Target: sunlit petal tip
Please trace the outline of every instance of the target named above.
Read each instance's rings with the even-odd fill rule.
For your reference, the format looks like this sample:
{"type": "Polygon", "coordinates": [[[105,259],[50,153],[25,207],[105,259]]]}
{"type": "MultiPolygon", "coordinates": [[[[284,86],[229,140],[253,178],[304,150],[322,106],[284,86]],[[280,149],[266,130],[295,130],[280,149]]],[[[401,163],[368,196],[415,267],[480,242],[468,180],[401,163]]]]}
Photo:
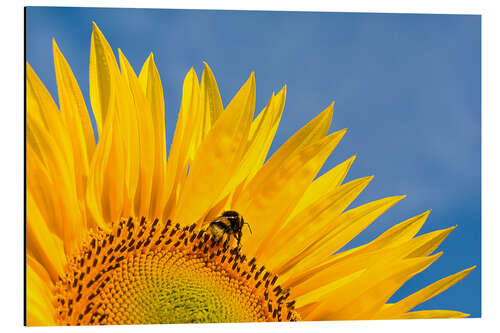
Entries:
{"type": "Polygon", "coordinates": [[[434,260],[432,261],[434,261],[438,259],[442,256],[444,252],[442,250],[441,252],[437,252],[436,254],[429,256],[429,258],[433,258],[434,260]]]}
{"type": "Polygon", "coordinates": [[[444,252],[442,251],[441,251],[427,257],[413,258],[409,258],[405,260],[414,260],[421,259],[423,260],[422,263],[425,263],[425,266],[422,266],[422,270],[424,270],[428,267],[432,265],[434,263],[442,256],[444,252]]]}
{"type": "Polygon", "coordinates": [[[332,118],[333,118],[333,108],[334,104],[333,102],[323,111],[326,113],[332,118]]]}
{"type": "Polygon", "coordinates": [[[62,53],[59,48],[57,43],[54,37],[53,36],[52,41],[53,51],[54,57],[63,57],[62,53]]]}
{"type": "Polygon", "coordinates": [[[92,38],[95,38],[97,36],[100,38],[105,38],[100,29],[94,20],[92,23],[92,38]]]}
{"type": "Polygon", "coordinates": [[[437,310],[408,312],[417,306],[431,299],[440,294],[460,281],[468,275],[476,266],[474,266],[446,277],[418,291],[395,303],[386,305],[376,316],[379,319],[393,319],[398,318],[402,319],[417,318],[461,318],[469,316],[458,311],[437,310]]]}
{"type": "MultiPolygon", "coordinates": [[[[324,121],[326,125],[326,131],[328,131],[332,123],[333,119],[333,106],[332,104],[326,108],[321,114],[324,118],[324,121]]],[[[343,133],[344,135],[347,130],[347,127],[340,131],[344,131],[343,133]]]]}
{"type": "Polygon", "coordinates": [[[397,196],[393,196],[385,198],[386,199],[390,201],[391,202],[392,202],[391,206],[395,205],[395,204],[404,199],[408,196],[404,195],[395,195],[397,196]]]}
{"type": "Polygon", "coordinates": [[[272,96],[274,97],[276,96],[281,98],[286,99],[287,90],[287,86],[285,83],[282,88],[279,90],[277,94],[276,94],[274,90],[272,96]]]}
{"type": "Polygon", "coordinates": [[[440,238],[442,242],[445,238],[447,238],[450,233],[455,229],[455,226],[453,226],[451,227],[435,231],[427,234],[427,235],[434,234],[439,234],[439,240],[440,238]]]}
{"type": "Polygon", "coordinates": [[[420,311],[413,311],[397,316],[386,319],[452,319],[465,318],[471,315],[462,312],[446,310],[422,310],[420,311]]]}
{"type": "Polygon", "coordinates": [[[343,129],[342,129],[336,132],[340,135],[343,136],[347,133],[348,129],[349,128],[345,128],[343,129]]]}
{"type": "Polygon", "coordinates": [[[60,50],[54,37],[52,37],[53,54],[56,55],[62,55],[61,51],[60,50]]]}
{"type": "Polygon", "coordinates": [[[133,70],[128,60],[121,49],[122,48],[118,48],[117,51],[118,51],[120,68],[123,73],[126,73],[133,72],[133,70]]]}
{"type": "Polygon", "coordinates": [[[345,172],[344,176],[341,181],[342,182],[347,174],[352,165],[357,157],[357,155],[355,154],[349,158],[342,163],[341,165],[345,165],[345,172]]]}
{"type": "Polygon", "coordinates": [[[206,61],[203,61],[204,66],[204,70],[208,70],[208,71],[212,72],[210,67],[206,61]]]}
{"type": "Polygon", "coordinates": [[[96,30],[94,31],[99,31],[100,33],[100,30],[98,26],[95,21],[92,21],[93,31],[96,30]]]}
{"type": "Polygon", "coordinates": [[[206,61],[203,61],[204,66],[203,73],[209,74],[208,75],[211,79],[215,81],[215,78],[213,72],[210,67],[206,61]]]}
{"type": "Polygon", "coordinates": [[[417,223],[421,223],[423,226],[423,224],[427,219],[429,216],[431,212],[431,210],[427,210],[420,214],[415,216],[411,219],[410,220],[410,224],[417,223]]]}

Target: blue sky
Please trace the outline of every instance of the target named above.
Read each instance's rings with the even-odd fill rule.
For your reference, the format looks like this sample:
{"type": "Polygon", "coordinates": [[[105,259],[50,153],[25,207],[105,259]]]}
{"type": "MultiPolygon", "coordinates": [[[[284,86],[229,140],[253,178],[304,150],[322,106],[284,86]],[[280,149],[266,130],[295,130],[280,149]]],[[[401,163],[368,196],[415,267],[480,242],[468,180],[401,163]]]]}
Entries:
{"type": "Polygon", "coordinates": [[[458,225],[439,249],[445,253],[434,265],[408,282],[392,299],[397,300],[443,277],[474,265],[479,266],[467,278],[437,297],[421,305],[416,309],[452,309],[469,313],[475,318],[481,314],[481,17],[476,15],[444,15],[217,11],[31,7],[27,11],[26,40],[27,59],[57,101],[51,41],[54,37],[73,70],[90,108],[88,96],[88,68],[92,21],[96,22],[114,49],[121,48],[137,72],[150,52],[154,53],[166,95],[168,142],[172,137],[178,111],[183,78],[192,66],[200,76],[204,60],[211,66],[219,85],[225,106],[251,72],[255,71],[257,88],[257,110],[262,109],[272,92],[287,84],[287,100],[281,124],[271,149],[272,153],[299,128],[335,100],[334,119],[331,131],[348,128],[348,132],[322,170],[324,172],[353,155],[358,155],[346,180],[375,174],[374,180],[355,202],[354,206],[386,196],[406,194],[406,198],[386,213],[346,247],[352,247],[369,241],[392,225],[430,209],[432,212],[422,232],[458,225]]]}

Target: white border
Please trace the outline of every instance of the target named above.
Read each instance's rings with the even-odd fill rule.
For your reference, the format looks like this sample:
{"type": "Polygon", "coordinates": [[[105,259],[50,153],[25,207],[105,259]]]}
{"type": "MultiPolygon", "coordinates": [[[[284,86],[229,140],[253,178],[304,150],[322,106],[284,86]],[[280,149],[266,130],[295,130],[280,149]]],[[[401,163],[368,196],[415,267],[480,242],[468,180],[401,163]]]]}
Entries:
{"type": "Polygon", "coordinates": [[[227,9],[252,10],[322,11],[355,12],[413,13],[436,13],[459,14],[479,14],[490,8],[494,2],[481,0],[469,1],[457,0],[453,1],[435,0],[405,1],[393,1],[383,0],[373,1],[367,0],[333,1],[329,4],[325,1],[317,0],[300,1],[292,0],[277,0],[269,1],[261,0],[245,1],[223,0],[198,1],[194,0],[175,1],[149,0],[140,1],[134,0],[90,0],[86,1],[64,0],[24,0],[25,5],[40,6],[73,6],[96,7],[140,8],[168,8],[191,9],[227,9]]]}
{"type": "MultiPolygon", "coordinates": [[[[139,329],[149,331],[210,331],[225,332],[258,330],[284,330],[288,332],[309,329],[325,331],[360,332],[420,332],[424,330],[432,332],[453,330],[459,332],[489,332],[500,325],[498,318],[500,293],[498,277],[500,272],[498,256],[499,252],[500,219],[496,209],[499,200],[495,192],[500,186],[499,177],[500,163],[499,144],[500,111],[498,78],[500,74],[498,62],[500,58],[498,34],[500,30],[499,5],[494,1],[465,1],[421,0],[417,1],[355,0],[327,3],[315,0],[301,1],[292,0],[284,1],[255,0],[242,2],[228,1],[158,1],[149,0],[135,1],[129,0],[109,1],[37,1],[33,0],[3,5],[0,11],[2,28],[1,49],[1,60],[2,76],[0,85],[1,97],[0,139],[2,156],[0,178],[0,200],[2,212],[0,216],[1,254],[0,309],[2,330],[10,331],[27,329],[22,327],[23,291],[23,224],[23,41],[23,5],[43,6],[128,7],[151,8],[280,10],[309,11],[416,13],[482,14],[482,129],[483,229],[483,258],[482,262],[483,278],[483,294],[482,319],[448,320],[378,321],[277,324],[177,325],[119,326],[94,328],[114,332],[131,331],[139,329]]],[[[91,331],[92,328],[56,328],[60,330],[91,331]]],[[[46,331],[47,327],[34,329],[46,331]]]]}

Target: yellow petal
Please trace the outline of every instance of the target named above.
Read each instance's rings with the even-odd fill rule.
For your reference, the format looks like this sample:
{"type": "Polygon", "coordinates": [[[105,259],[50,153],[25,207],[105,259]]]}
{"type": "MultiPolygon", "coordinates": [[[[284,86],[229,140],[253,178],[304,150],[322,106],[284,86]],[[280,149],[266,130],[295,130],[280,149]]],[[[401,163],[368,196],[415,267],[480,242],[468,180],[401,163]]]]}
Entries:
{"type": "MultiPolygon", "coordinates": [[[[117,113],[114,116],[113,132],[122,134],[114,134],[113,145],[120,145],[117,149],[123,151],[124,176],[126,192],[122,195],[124,200],[123,203],[124,207],[123,212],[124,216],[129,216],[135,214],[137,209],[144,209],[144,207],[140,207],[141,191],[140,185],[144,185],[141,181],[141,166],[142,160],[141,150],[147,149],[151,149],[151,145],[149,137],[144,138],[144,143],[141,142],[141,132],[147,131],[147,129],[141,129],[144,123],[139,110],[146,110],[147,106],[142,92],[142,88],[138,87],[137,79],[120,50],[118,49],[123,69],[122,73],[115,70],[111,70],[114,80],[112,86],[112,93],[107,117],[112,113],[117,113]]],[[[103,127],[106,128],[107,118],[103,127]]]]}
{"type": "MultiPolygon", "coordinates": [[[[224,196],[233,191],[234,191],[235,187],[241,184],[243,180],[253,176],[250,174],[254,163],[258,163],[257,156],[262,148],[262,146],[267,137],[267,135],[271,129],[271,115],[262,123],[266,123],[262,126],[266,127],[264,131],[259,131],[261,135],[254,135],[253,137],[249,136],[249,140],[245,147],[243,155],[233,175],[223,191],[220,196],[224,196]]],[[[273,98],[271,98],[261,114],[263,113],[270,114],[268,111],[273,98]]],[[[251,125],[251,129],[254,125],[255,121],[251,125]]]]}
{"type": "Polygon", "coordinates": [[[65,264],[66,266],[66,258],[64,254],[64,245],[61,239],[50,231],[36,204],[33,199],[31,193],[28,188],[26,199],[27,218],[26,231],[27,240],[26,245],[27,253],[30,255],[43,265],[49,274],[53,283],[57,282],[58,277],[63,275],[65,264]]]}
{"type": "MultiPolygon", "coordinates": [[[[248,142],[245,148],[244,154],[233,176],[222,193],[222,197],[234,191],[236,187],[246,180],[251,179],[263,164],[277,127],[275,124],[277,118],[279,118],[283,110],[285,98],[285,88],[276,96],[272,96],[265,108],[252,123],[248,142]],[[256,122],[259,125],[256,127],[256,122]]],[[[233,197],[233,200],[238,199],[233,197]]]]}
{"type": "Polygon", "coordinates": [[[91,162],[90,176],[95,180],[88,186],[92,189],[87,191],[87,203],[93,217],[104,229],[110,218],[119,218],[123,215],[128,216],[133,213],[135,204],[134,200],[140,176],[139,168],[140,162],[137,113],[134,98],[130,90],[126,75],[121,75],[113,51],[95,23],[94,22],[92,35],[89,78],[91,102],[99,132],[99,145],[102,137],[107,137],[106,149],[101,151],[100,157],[91,162]],[[104,176],[95,174],[97,170],[110,173],[112,168],[118,168],[116,175],[104,176]],[[113,114],[113,124],[107,125],[112,114],[113,114]],[[103,202],[99,203],[96,201],[101,194],[103,202]],[[111,181],[121,176],[123,180],[111,181]],[[105,133],[106,130],[112,131],[113,135],[105,133]],[[108,193],[98,193],[103,190],[108,193]],[[105,150],[107,155],[102,155],[105,150]],[[110,193],[114,192],[114,198],[110,193]],[[100,176],[102,180],[97,181],[100,176]],[[106,188],[110,186],[110,191],[106,188]]]}
{"type": "Polygon", "coordinates": [[[229,199],[229,195],[226,195],[226,196],[213,206],[207,213],[204,217],[203,219],[206,223],[212,221],[219,216],[220,216],[229,199]]]}
{"type": "Polygon", "coordinates": [[[455,227],[450,227],[450,228],[439,230],[422,235],[411,240],[418,244],[418,242],[422,244],[419,246],[408,255],[409,258],[413,257],[426,256],[432,253],[444,240],[455,227]]]}
{"type": "Polygon", "coordinates": [[[314,181],[308,188],[302,197],[291,215],[293,217],[305,208],[323,196],[334,188],[340,186],[352,164],[356,157],[355,155],[350,158],[327,172],[314,181]]]}
{"type": "Polygon", "coordinates": [[[273,246],[268,246],[261,256],[266,259],[268,265],[279,275],[283,274],[294,266],[320,246],[324,242],[323,239],[328,236],[329,232],[336,227],[336,219],[355,199],[364,189],[374,177],[365,177],[350,182],[340,187],[335,187],[324,196],[304,209],[298,214],[283,228],[275,233],[275,238],[269,243],[273,246]]]}
{"type": "Polygon", "coordinates": [[[46,272],[44,272],[42,267],[35,260],[28,256],[28,259],[26,265],[26,288],[29,292],[26,293],[26,322],[27,326],[49,326],[56,325],[55,320],[56,311],[51,302],[53,296],[51,292],[47,281],[51,281],[46,272]]]}
{"type": "Polygon", "coordinates": [[[245,158],[239,168],[240,168],[239,172],[243,173],[248,180],[252,179],[262,166],[266,158],[276,132],[284,109],[286,97],[286,86],[284,86],[276,96],[272,96],[266,108],[262,111],[252,123],[247,149],[245,153],[245,158]]]}
{"type": "Polygon", "coordinates": [[[117,221],[124,215],[123,211],[127,209],[125,204],[127,193],[125,187],[125,170],[126,164],[123,143],[122,139],[125,134],[120,131],[119,122],[114,120],[117,116],[115,112],[111,112],[106,121],[106,125],[103,131],[103,135],[99,140],[96,151],[91,162],[89,184],[86,194],[86,199],[87,206],[95,224],[108,231],[112,222],[117,221]]]}
{"type": "Polygon", "coordinates": [[[167,160],[166,155],[165,118],[165,112],[163,88],[159,74],[154,62],[153,53],[148,58],[143,66],[139,76],[139,81],[146,97],[149,102],[150,111],[153,119],[155,148],[154,150],[155,156],[154,173],[151,192],[151,199],[150,216],[160,217],[164,208],[164,204],[167,199],[166,194],[165,182],[166,172],[166,164],[167,160]]]}
{"type": "Polygon", "coordinates": [[[155,141],[153,119],[149,103],[145,96],[138,79],[128,61],[119,48],[119,56],[122,72],[134,102],[134,107],[131,108],[131,113],[136,122],[137,129],[136,134],[136,140],[138,144],[138,157],[131,156],[128,158],[135,158],[139,161],[138,170],[138,182],[137,189],[135,193],[134,204],[136,216],[146,216],[153,219],[157,216],[149,216],[151,201],[151,193],[155,161],[155,141]]]}
{"type": "MultiPolygon", "coordinates": [[[[359,255],[379,250],[385,248],[385,247],[396,246],[408,241],[410,239],[418,232],[427,218],[431,210],[409,219],[392,227],[374,240],[367,244],[339,253],[334,256],[336,260],[343,257],[351,256],[352,254],[359,255]]],[[[402,196],[400,197],[394,197],[395,199],[399,198],[399,201],[406,196],[402,196]]],[[[358,233],[362,231],[359,229],[358,233]]],[[[351,212],[355,214],[355,211],[351,212]]],[[[358,208],[364,207],[362,206],[358,208]]]]}
{"type": "Polygon", "coordinates": [[[300,314],[301,318],[305,318],[321,303],[317,302],[312,302],[305,305],[299,306],[296,309],[296,311],[300,314]]]}
{"type": "Polygon", "coordinates": [[[386,247],[372,252],[353,251],[348,254],[331,256],[325,262],[318,266],[308,270],[300,269],[296,269],[292,277],[282,284],[284,288],[292,287],[292,296],[298,296],[310,292],[317,288],[324,286],[330,282],[366,268],[375,263],[381,258],[388,260],[399,260],[414,257],[417,253],[421,256],[425,256],[431,253],[444,239],[449,234],[453,228],[446,229],[433,232],[417,237],[395,247],[386,247]]]}
{"type": "MultiPolygon", "coordinates": [[[[318,286],[306,293],[294,294],[293,298],[296,300],[297,307],[306,307],[310,304],[316,304],[315,309],[321,304],[321,301],[328,297],[332,294],[338,289],[360,278],[363,273],[365,273],[366,269],[360,269],[362,270],[355,271],[335,279],[331,279],[330,283],[326,285],[318,286]]],[[[303,319],[313,311],[309,311],[306,313],[300,312],[303,319]]]]}
{"type": "Polygon", "coordinates": [[[389,319],[450,319],[465,318],[469,316],[469,314],[464,313],[456,311],[446,310],[425,310],[419,311],[410,312],[393,317],[389,319]]]}
{"type": "MultiPolygon", "coordinates": [[[[218,87],[213,74],[207,63],[204,62],[205,66],[202,74],[201,81],[199,98],[196,122],[188,125],[193,127],[193,137],[191,141],[188,153],[188,162],[192,161],[197,150],[223,111],[223,106],[218,87]]],[[[224,191],[220,193],[219,198],[222,198],[227,196],[228,191],[224,191]]]]}
{"type": "Polygon", "coordinates": [[[382,248],[386,246],[395,246],[404,242],[410,239],[416,235],[423,225],[430,214],[430,210],[411,218],[392,227],[367,245],[362,251],[366,252],[376,250],[382,248]]]}
{"type": "MultiPolygon", "coordinates": [[[[305,258],[297,268],[303,271],[309,267],[313,267],[322,262],[329,256],[339,250],[355,237],[376,219],[405,196],[393,196],[374,201],[352,209],[339,216],[337,221],[332,225],[333,227],[323,239],[324,240],[321,245],[316,246],[317,248],[311,255],[305,258]]],[[[340,256],[350,254],[349,250],[348,252],[339,254],[340,256]]],[[[295,272],[295,269],[289,273],[295,272]]]]}
{"type": "MultiPolygon", "coordinates": [[[[61,213],[58,202],[58,193],[52,179],[52,174],[40,157],[29,143],[30,139],[27,139],[26,156],[26,166],[27,188],[30,192],[39,208],[41,216],[47,223],[49,230],[62,238],[63,232],[61,213]]],[[[30,131],[27,131],[27,137],[30,137],[30,131]]]]}
{"type": "Polygon", "coordinates": [[[210,68],[207,63],[204,63],[205,66],[202,74],[200,90],[200,102],[201,114],[203,118],[203,123],[201,133],[203,134],[200,138],[200,143],[223,112],[223,106],[218,87],[214,76],[210,68]]]}
{"type": "Polygon", "coordinates": [[[338,285],[336,281],[345,279],[358,273],[362,272],[375,263],[378,256],[391,256],[391,258],[396,258],[389,250],[384,251],[380,251],[375,254],[362,255],[356,256],[351,256],[338,259],[332,256],[323,264],[308,270],[295,274],[283,283],[283,288],[292,288],[291,293],[292,297],[300,297],[305,294],[310,295],[316,295],[316,290],[323,289],[328,285],[338,285]]]}
{"type": "Polygon", "coordinates": [[[398,302],[387,306],[375,316],[378,319],[387,319],[396,318],[404,314],[420,304],[432,298],[446,290],[450,287],[457,283],[470,273],[475,267],[475,266],[444,278],[428,286],[409,296],[398,302]]]}
{"type": "Polygon", "coordinates": [[[54,39],[53,42],[53,47],[54,63],[56,75],[61,113],[66,127],[71,134],[69,137],[71,141],[73,155],[76,162],[74,166],[77,190],[79,200],[83,199],[88,177],[89,169],[89,157],[91,157],[95,149],[96,145],[89,115],[81,92],[77,82],[66,60],[59,49],[54,39]]]}
{"type": "Polygon", "coordinates": [[[248,184],[239,197],[234,208],[243,215],[252,226],[253,233],[247,242],[243,243],[246,252],[257,257],[264,248],[257,250],[261,244],[266,245],[283,220],[286,219],[327,158],[339,142],[346,131],[342,130],[317,141],[294,152],[278,166],[270,159],[248,184]]]}
{"type": "MultiPolygon", "coordinates": [[[[267,138],[258,157],[254,157],[256,162],[251,170],[244,166],[247,171],[246,182],[252,181],[254,187],[258,188],[261,182],[278,172],[284,162],[306,146],[324,137],[326,134],[330,125],[332,116],[332,106],[328,107],[291,137],[266,163],[264,167],[261,166],[266,156],[279,123],[283,109],[286,95],[286,86],[277,96],[273,96],[267,108],[262,112],[258,116],[252,124],[250,136],[251,140],[256,140],[258,133],[265,136],[266,124],[271,123],[272,127],[271,132],[267,138]]],[[[248,202],[251,191],[242,189],[241,194],[245,196],[232,198],[234,207],[240,202],[248,202]]],[[[254,148],[258,149],[257,144],[254,148]]]]}
{"type": "Polygon", "coordinates": [[[265,172],[263,169],[259,170],[260,177],[264,178],[281,166],[282,163],[296,152],[302,150],[305,146],[309,145],[322,138],[326,135],[330,126],[333,114],[333,103],[317,116],[298,131],[279,148],[270,158],[266,163],[265,172]]]}
{"type": "MultiPolygon", "coordinates": [[[[46,130],[54,140],[54,143],[62,153],[62,157],[69,169],[73,170],[73,157],[70,136],[64,125],[61,115],[55,103],[47,90],[28,62],[26,65],[26,102],[27,114],[32,120],[27,124],[34,123],[41,128],[46,130]]],[[[43,151],[38,152],[43,153],[43,151]]]]}
{"type": "Polygon", "coordinates": [[[110,108],[113,85],[117,80],[117,76],[119,72],[117,64],[111,47],[102,33],[94,22],[91,40],[90,55],[89,84],[89,91],[92,108],[96,122],[99,135],[101,135],[108,112],[110,108]]]}
{"type": "Polygon", "coordinates": [[[374,240],[367,244],[350,250],[346,253],[338,254],[342,256],[349,254],[359,255],[379,250],[385,248],[395,247],[407,244],[421,244],[412,249],[412,253],[408,252],[408,257],[426,256],[433,252],[455,227],[453,227],[425,234],[418,237],[409,242],[412,238],[418,232],[429,215],[430,211],[428,211],[409,219],[394,226],[379,236],[374,240]]]}
{"type": "Polygon", "coordinates": [[[426,268],[442,254],[440,253],[431,257],[421,258],[416,258],[394,261],[381,260],[375,265],[367,270],[357,279],[337,289],[324,300],[309,316],[306,320],[357,319],[370,319],[383,305],[397,289],[409,279],[426,268]]]}
{"type": "Polygon", "coordinates": [[[178,199],[179,186],[185,182],[187,165],[192,156],[195,130],[200,126],[199,113],[199,101],[200,89],[197,77],[195,71],[191,69],[184,80],[181,105],[176,127],[168,158],[165,187],[166,194],[168,198],[164,213],[164,219],[171,218],[178,199]]]}
{"type": "Polygon", "coordinates": [[[186,224],[198,221],[217,201],[221,192],[229,181],[242,156],[247,140],[255,104],[255,82],[253,73],[249,79],[236,95],[214,125],[201,144],[189,169],[189,174],[182,192],[173,220],[186,224]]]}
{"type": "MultiPolygon", "coordinates": [[[[258,174],[252,178],[253,188],[262,188],[261,183],[279,171],[283,163],[288,159],[306,146],[324,137],[326,134],[330,125],[332,116],[332,109],[330,106],[312,120],[296,133],[274,154],[271,157],[261,169],[259,165],[258,174]]],[[[267,112],[261,112],[257,118],[253,123],[254,131],[252,138],[257,134],[258,129],[267,117],[264,117],[272,110],[268,108],[267,112]]],[[[240,202],[247,202],[252,192],[247,190],[242,193],[246,196],[238,199],[233,203],[236,205],[240,202]]],[[[278,104],[279,106],[273,110],[278,112],[281,105],[284,105],[285,91],[283,91],[282,100],[284,102],[278,104]]],[[[278,115],[274,117],[279,119],[281,115],[280,111],[278,115]]],[[[278,121],[272,126],[277,126],[278,121]]],[[[247,178],[248,182],[251,179],[247,178]]],[[[251,175],[252,171],[248,173],[251,175]]]]}
{"type": "Polygon", "coordinates": [[[59,112],[48,92],[29,65],[27,65],[26,101],[27,115],[26,123],[27,127],[27,185],[32,191],[34,202],[46,202],[40,206],[50,211],[41,213],[46,217],[50,215],[54,219],[46,220],[50,229],[64,241],[65,250],[68,255],[73,251],[86,234],[85,213],[79,202],[75,177],[73,156],[69,134],[64,125],[59,112]],[[43,179],[35,178],[39,176],[43,179]]]}

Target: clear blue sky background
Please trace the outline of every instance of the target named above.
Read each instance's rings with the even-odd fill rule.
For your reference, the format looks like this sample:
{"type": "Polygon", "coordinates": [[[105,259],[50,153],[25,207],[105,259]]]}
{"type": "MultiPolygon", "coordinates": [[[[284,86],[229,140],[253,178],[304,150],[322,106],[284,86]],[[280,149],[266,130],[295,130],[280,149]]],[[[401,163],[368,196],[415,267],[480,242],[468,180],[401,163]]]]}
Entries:
{"type": "Polygon", "coordinates": [[[433,266],[408,282],[392,299],[397,300],[442,277],[474,265],[479,265],[464,281],[416,309],[455,309],[479,317],[481,313],[481,164],[481,16],[392,14],[162,10],[31,7],[27,9],[27,26],[26,33],[27,59],[57,101],[51,42],[53,36],[74,70],[89,107],[88,90],[88,68],[92,20],[97,23],[114,49],[121,48],[137,72],[150,52],[154,53],[166,94],[168,140],[170,144],[178,112],[183,78],[193,65],[200,77],[204,60],[213,68],[225,106],[251,72],[255,70],[257,87],[257,110],[262,108],[272,92],[287,84],[288,92],[284,115],[272,149],[272,153],[300,127],[335,100],[333,131],[348,127],[348,133],[322,170],[324,172],[354,154],[358,155],[347,180],[374,174],[374,180],[354,204],[357,205],[389,195],[408,194],[405,198],[347,246],[351,247],[368,241],[394,224],[429,209],[433,210],[422,232],[458,225],[440,248],[445,253],[433,266]]]}

